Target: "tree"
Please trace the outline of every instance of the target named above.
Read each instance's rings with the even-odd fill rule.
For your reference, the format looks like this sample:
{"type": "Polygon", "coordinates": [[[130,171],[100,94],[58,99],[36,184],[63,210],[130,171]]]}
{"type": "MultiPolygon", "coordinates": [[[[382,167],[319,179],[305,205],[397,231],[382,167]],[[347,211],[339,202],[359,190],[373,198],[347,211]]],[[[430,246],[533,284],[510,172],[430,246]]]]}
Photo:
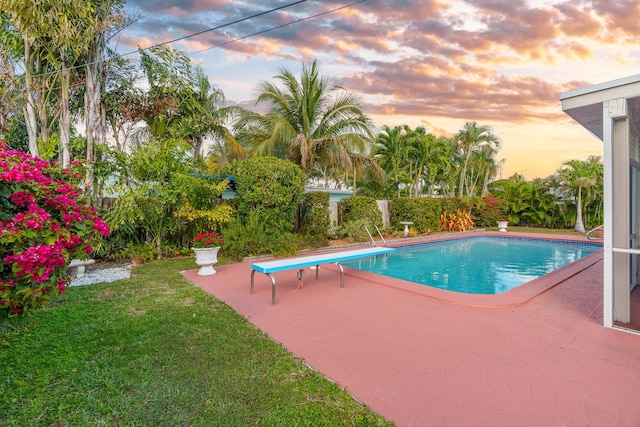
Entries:
{"type": "Polygon", "coordinates": [[[106,124],[110,127],[115,143],[116,150],[121,153],[126,152],[129,139],[138,121],[142,117],[143,91],[137,86],[139,75],[132,61],[123,58],[110,55],[105,64],[104,74],[108,77],[103,84],[101,96],[102,112],[105,117],[106,124]]]}
{"type": "Polygon", "coordinates": [[[140,118],[147,123],[150,134],[157,139],[167,137],[183,139],[191,145],[193,157],[198,159],[205,138],[212,137],[220,144],[231,147],[232,152],[241,153],[242,149],[226,127],[227,122],[237,113],[237,107],[224,107],[225,98],[223,92],[211,84],[202,69],[192,67],[189,58],[182,52],[160,45],[147,51],[141,51],[141,64],[150,87],[145,99],[140,118]]]}
{"type": "Polygon", "coordinates": [[[191,147],[183,139],[168,138],[157,140],[150,140],[138,145],[131,155],[126,155],[120,173],[121,182],[118,191],[120,195],[105,216],[114,231],[125,229],[139,229],[143,231],[147,242],[154,244],[158,259],[162,257],[163,245],[171,234],[189,234],[189,232],[218,231],[219,227],[230,219],[232,210],[230,206],[218,203],[218,197],[226,190],[227,181],[211,180],[206,176],[199,175],[190,152],[191,147]]]}
{"type": "Polygon", "coordinates": [[[98,109],[100,88],[97,84],[101,65],[101,52],[105,49],[104,35],[123,15],[120,11],[123,0],[96,1],[92,0],[65,0],[41,2],[33,2],[29,0],[0,0],[0,10],[5,11],[12,28],[22,37],[22,64],[24,69],[25,117],[29,139],[29,148],[32,155],[38,155],[38,139],[45,142],[49,139],[51,129],[57,129],[60,143],[60,160],[63,167],[69,164],[71,157],[69,147],[71,140],[71,106],[74,96],[79,96],[82,77],[87,77],[85,118],[88,132],[89,149],[87,153],[89,181],[91,169],[94,126],[98,121],[95,114],[98,109]],[[85,67],[78,66],[81,61],[85,67]]]}
{"type": "Polygon", "coordinates": [[[584,214],[583,209],[583,195],[587,195],[588,203],[593,196],[593,189],[602,181],[603,171],[603,166],[600,156],[589,156],[586,161],[575,160],[570,160],[564,163],[557,173],[562,188],[569,192],[576,201],[576,216],[575,231],[582,233],[586,232],[583,219],[584,214]]]}
{"type": "Polygon", "coordinates": [[[428,149],[427,160],[425,166],[425,172],[423,176],[428,189],[428,194],[432,197],[435,193],[435,188],[438,187],[441,193],[449,197],[453,197],[457,171],[454,159],[456,152],[456,146],[451,138],[441,136],[428,145],[428,149]]]}
{"type": "Polygon", "coordinates": [[[391,128],[384,124],[382,132],[378,133],[373,154],[373,157],[384,170],[393,177],[395,187],[397,191],[397,196],[400,197],[400,182],[401,174],[406,170],[405,163],[407,159],[409,151],[409,147],[403,137],[406,135],[406,129],[409,126],[398,126],[391,128]]]}
{"type": "Polygon", "coordinates": [[[491,184],[491,192],[494,196],[507,201],[507,214],[509,222],[516,225],[520,223],[521,216],[529,207],[529,202],[530,186],[522,174],[516,174],[506,179],[495,181],[491,184]]]}
{"type": "MultiPolygon", "coordinates": [[[[330,86],[328,79],[320,75],[316,61],[304,66],[299,80],[290,72],[284,69],[275,77],[284,87],[265,81],[259,84],[257,103],[266,102],[268,111],[265,115],[245,110],[235,127],[238,139],[243,145],[249,147],[252,155],[269,155],[284,158],[298,164],[308,177],[317,165],[339,166],[346,171],[352,171],[355,162],[363,161],[372,137],[371,129],[372,123],[361,111],[358,97],[338,86],[330,86]]],[[[378,168],[373,162],[368,162],[367,167],[378,168]]],[[[381,169],[377,175],[383,175],[381,169]]]]}
{"type": "Polygon", "coordinates": [[[478,195],[477,187],[481,185],[479,193],[481,197],[487,196],[488,185],[497,175],[505,160],[497,162],[495,158],[496,152],[490,145],[485,145],[473,152],[470,158],[467,174],[467,193],[469,196],[478,195]]]}
{"type": "Polygon", "coordinates": [[[88,25],[91,30],[90,37],[81,57],[84,67],[85,86],[84,99],[84,117],[86,141],[86,161],[87,171],[84,184],[86,192],[91,196],[93,183],[94,145],[106,142],[106,113],[102,105],[102,99],[101,95],[102,89],[101,79],[104,75],[104,60],[107,49],[106,44],[113,32],[118,32],[127,22],[126,16],[123,11],[124,0],[107,0],[95,2],[95,8],[91,16],[92,20],[88,25]]]}
{"type": "MultiPolygon", "coordinates": [[[[70,163],[69,143],[71,136],[70,131],[71,123],[70,100],[72,68],[86,47],[93,31],[90,25],[93,8],[91,3],[84,0],[68,0],[53,2],[34,2],[27,0],[0,0],[0,7],[7,12],[15,26],[23,37],[25,69],[27,88],[27,122],[30,133],[30,148],[36,138],[35,130],[34,97],[33,78],[46,78],[53,77],[56,90],[56,110],[58,114],[58,129],[60,140],[61,163],[64,168],[70,163]],[[34,70],[40,74],[34,77],[34,70]],[[45,63],[48,67],[40,66],[45,63]]],[[[41,128],[48,119],[41,92],[38,106],[41,128]]],[[[45,133],[43,139],[48,138],[45,133]]]]}
{"type": "Polygon", "coordinates": [[[42,48],[39,38],[41,34],[38,30],[42,30],[38,24],[36,13],[31,11],[32,4],[29,0],[24,1],[0,0],[0,8],[3,12],[2,30],[3,57],[13,56],[14,61],[21,57],[24,70],[24,88],[25,98],[24,111],[29,143],[29,151],[32,156],[38,156],[38,147],[37,143],[38,135],[38,122],[36,116],[40,117],[41,136],[46,139],[48,135],[48,117],[46,110],[49,91],[45,87],[54,86],[52,75],[47,73],[48,69],[43,58],[42,48]],[[22,40],[17,41],[18,37],[22,40]]]}
{"type": "Polygon", "coordinates": [[[16,73],[20,55],[24,50],[22,45],[23,41],[18,32],[12,26],[6,14],[0,13],[0,51],[0,135],[9,131],[11,126],[10,123],[16,121],[19,112],[24,104],[21,94],[21,83],[16,73]]]}
{"type": "Polygon", "coordinates": [[[407,125],[404,134],[402,138],[408,148],[408,190],[409,195],[413,195],[418,196],[422,189],[422,184],[421,177],[426,159],[427,142],[427,135],[425,127],[417,127],[414,131],[407,125]]]}
{"type": "MultiPolygon", "coordinates": [[[[215,147],[224,147],[223,152],[228,153],[237,158],[244,156],[244,151],[226,126],[239,112],[238,108],[231,106],[225,106],[225,97],[223,91],[212,85],[207,76],[201,68],[195,68],[195,74],[194,91],[192,97],[193,105],[188,114],[180,124],[187,130],[186,134],[194,149],[194,157],[199,158],[205,138],[213,138],[215,147]]],[[[228,158],[218,157],[218,163],[220,168],[224,166],[228,158]]]]}
{"type": "Polygon", "coordinates": [[[478,151],[484,147],[489,147],[496,152],[501,147],[501,143],[498,137],[494,135],[491,129],[487,126],[480,126],[475,122],[467,122],[461,130],[455,135],[455,140],[458,145],[458,151],[462,160],[462,165],[460,171],[460,176],[458,186],[458,198],[462,198],[466,188],[467,192],[467,196],[471,196],[470,192],[469,183],[467,179],[467,170],[472,153],[478,151]]]}

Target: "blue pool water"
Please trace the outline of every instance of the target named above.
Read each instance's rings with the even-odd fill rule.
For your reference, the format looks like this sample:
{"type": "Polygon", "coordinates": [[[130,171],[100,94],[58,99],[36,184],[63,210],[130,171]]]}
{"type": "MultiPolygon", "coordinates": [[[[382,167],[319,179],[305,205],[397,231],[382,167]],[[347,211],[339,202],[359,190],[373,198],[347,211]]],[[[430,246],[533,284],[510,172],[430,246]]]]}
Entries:
{"type": "Polygon", "coordinates": [[[475,294],[500,294],[575,261],[600,249],[602,245],[559,241],[490,237],[484,236],[458,239],[401,247],[387,256],[344,262],[343,265],[375,273],[452,291],[475,294]]]}

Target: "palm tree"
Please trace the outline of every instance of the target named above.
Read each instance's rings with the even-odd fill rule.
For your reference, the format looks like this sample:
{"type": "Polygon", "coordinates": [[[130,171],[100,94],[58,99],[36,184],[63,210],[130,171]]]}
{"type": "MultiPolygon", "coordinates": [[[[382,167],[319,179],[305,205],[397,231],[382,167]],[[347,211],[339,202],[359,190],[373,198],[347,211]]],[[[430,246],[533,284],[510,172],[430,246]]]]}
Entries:
{"type": "Polygon", "coordinates": [[[429,144],[427,157],[425,165],[424,179],[427,186],[429,196],[435,195],[435,189],[437,186],[442,194],[446,194],[449,197],[453,197],[455,182],[457,171],[454,161],[456,151],[456,147],[451,138],[440,136],[431,144],[429,144]]]}
{"type": "Polygon", "coordinates": [[[527,222],[537,226],[551,227],[555,226],[554,217],[558,208],[558,201],[555,195],[551,190],[548,180],[540,178],[534,178],[529,184],[530,189],[529,200],[529,210],[522,215],[526,217],[527,222]]]}
{"type": "Polygon", "coordinates": [[[408,155],[409,147],[406,143],[405,139],[407,126],[397,126],[392,128],[384,124],[381,132],[377,136],[373,156],[380,166],[389,174],[393,177],[398,197],[400,196],[400,187],[399,187],[401,175],[406,169],[406,162],[408,155]]]}
{"type": "Polygon", "coordinates": [[[407,132],[405,140],[408,146],[409,176],[413,181],[412,188],[413,196],[418,197],[422,193],[424,186],[423,174],[428,160],[430,150],[437,138],[432,134],[427,132],[426,128],[422,126],[418,126],[413,130],[407,127],[407,132]]]}
{"type": "MultiPolygon", "coordinates": [[[[153,136],[158,139],[161,133],[166,137],[183,139],[191,145],[194,159],[200,156],[204,140],[208,137],[214,138],[216,142],[224,148],[229,147],[231,152],[241,155],[242,149],[225,126],[239,110],[235,107],[224,107],[225,100],[223,92],[211,84],[207,76],[201,68],[192,66],[188,57],[182,52],[169,49],[165,46],[160,46],[141,52],[141,64],[150,86],[147,96],[147,108],[143,110],[142,119],[146,121],[153,136]]],[[[217,155],[226,154],[226,150],[218,150],[217,155]]],[[[218,158],[218,164],[223,163],[223,159],[218,158]]]]}
{"type": "Polygon", "coordinates": [[[603,168],[600,156],[589,156],[586,161],[575,160],[570,160],[564,163],[557,173],[561,184],[564,189],[572,194],[576,201],[576,218],[575,231],[582,233],[586,232],[583,220],[583,194],[591,194],[594,187],[602,180],[603,168]]]}
{"type": "MultiPolygon", "coordinates": [[[[362,161],[372,138],[372,121],[361,112],[358,97],[338,86],[331,86],[325,77],[320,76],[318,64],[314,61],[309,65],[304,65],[299,81],[291,72],[283,69],[275,77],[284,87],[265,81],[259,84],[257,103],[264,102],[268,104],[268,112],[264,115],[255,112],[245,111],[235,126],[236,136],[243,146],[249,147],[252,155],[269,155],[285,158],[299,165],[308,177],[318,165],[328,165],[341,168],[346,171],[352,171],[356,162],[362,161]],[[330,97],[330,92],[337,92],[335,97],[330,97]]],[[[370,167],[377,168],[379,177],[384,174],[374,162],[365,162],[370,167]]]]}
{"type": "Polygon", "coordinates": [[[484,145],[472,153],[469,163],[467,173],[467,196],[477,195],[477,186],[481,184],[480,197],[486,197],[488,190],[488,185],[497,175],[505,160],[505,158],[497,162],[495,158],[496,151],[490,145],[484,145]]]}
{"type": "Polygon", "coordinates": [[[194,158],[199,158],[205,138],[210,137],[215,140],[213,152],[216,153],[219,166],[223,167],[229,158],[221,156],[222,152],[227,156],[231,154],[241,158],[244,152],[242,148],[231,134],[226,125],[239,112],[235,106],[224,106],[225,100],[224,93],[218,88],[212,85],[203,70],[199,67],[195,69],[193,92],[189,94],[188,101],[185,105],[184,115],[181,119],[179,125],[186,138],[192,145],[194,152],[194,158]],[[218,152],[214,148],[219,148],[218,152]]]}
{"type": "Polygon", "coordinates": [[[520,216],[530,208],[529,201],[531,190],[530,185],[521,174],[516,174],[506,179],[495,181],[491,183],[491,192],[494,196],[507,201],[507,215],[510,222],[516,225],[520,223],[520,216]]]}
{"type": "Polygon", "coordinates": [[[483,147],[490,147],[493,151],[497,151],[501,146],[500,139],[492,133],[492,129],[487,126],[478,126],[476,122],[467,122],[461,130],[456,134],[455,139],[458,145],[458,150],[462,160],[458,191],[458,198],[462,198],[466,186],[468,195],[470,190],[467,181],[467,170],[472,152],[480,150],[483,147]]]}

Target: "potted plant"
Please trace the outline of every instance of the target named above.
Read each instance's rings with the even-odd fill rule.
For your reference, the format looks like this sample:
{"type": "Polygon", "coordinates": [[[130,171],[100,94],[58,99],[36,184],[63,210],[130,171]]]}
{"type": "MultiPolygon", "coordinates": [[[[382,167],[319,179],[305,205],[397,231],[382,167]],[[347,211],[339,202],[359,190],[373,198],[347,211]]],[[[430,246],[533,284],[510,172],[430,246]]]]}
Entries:
{"type": "Polygon", "coordinates": [[[507,218],[501,218],[497,220],[498,230],[500,232],[506,232],[507,230],[508,222],[509,222],[507,218]]]}
{"type": "Polygon", "coordinates": [[[217,255],[222,243],[222,239],[221,235],[213,233],[201,233],[195,237],[192,248],[196,255],[196,264],[200,266],[200,270],[196,273],[200,276],[207,276],[216,274],[216,270],[212,266],[217,263],[217,255]]]}

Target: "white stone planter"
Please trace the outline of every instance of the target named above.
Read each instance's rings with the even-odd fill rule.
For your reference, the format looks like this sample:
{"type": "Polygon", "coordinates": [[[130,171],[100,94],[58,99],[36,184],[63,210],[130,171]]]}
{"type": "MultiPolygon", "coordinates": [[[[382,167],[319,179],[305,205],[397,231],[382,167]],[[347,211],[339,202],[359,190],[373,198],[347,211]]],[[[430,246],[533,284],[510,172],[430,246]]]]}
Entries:
{"type": "Polygon", "coordinates": [[[508,221],[497,221],[498,227],[498,231],[501,232],[505,232],[507,231],[508,221]]]}
{"type": "Polygon", "coordinates": [[[197,274],[200,276],[207,276],[216,274],[216,270],[212,267],[218,262],[217,255],[220,247],[216,247],[212,248],[192,248],[196,255],[196,263],[200,268],[197,274]]]}
{"type": "Polygon", "coordinates": [[[88,265],[95,263],[95,259],[82,260],[76,259],[72,259],[69,264],[68,267],[72,268],[76,268],[76,277],[79,278],[84,276],[85,270],[85,266],[88,265]]]}

